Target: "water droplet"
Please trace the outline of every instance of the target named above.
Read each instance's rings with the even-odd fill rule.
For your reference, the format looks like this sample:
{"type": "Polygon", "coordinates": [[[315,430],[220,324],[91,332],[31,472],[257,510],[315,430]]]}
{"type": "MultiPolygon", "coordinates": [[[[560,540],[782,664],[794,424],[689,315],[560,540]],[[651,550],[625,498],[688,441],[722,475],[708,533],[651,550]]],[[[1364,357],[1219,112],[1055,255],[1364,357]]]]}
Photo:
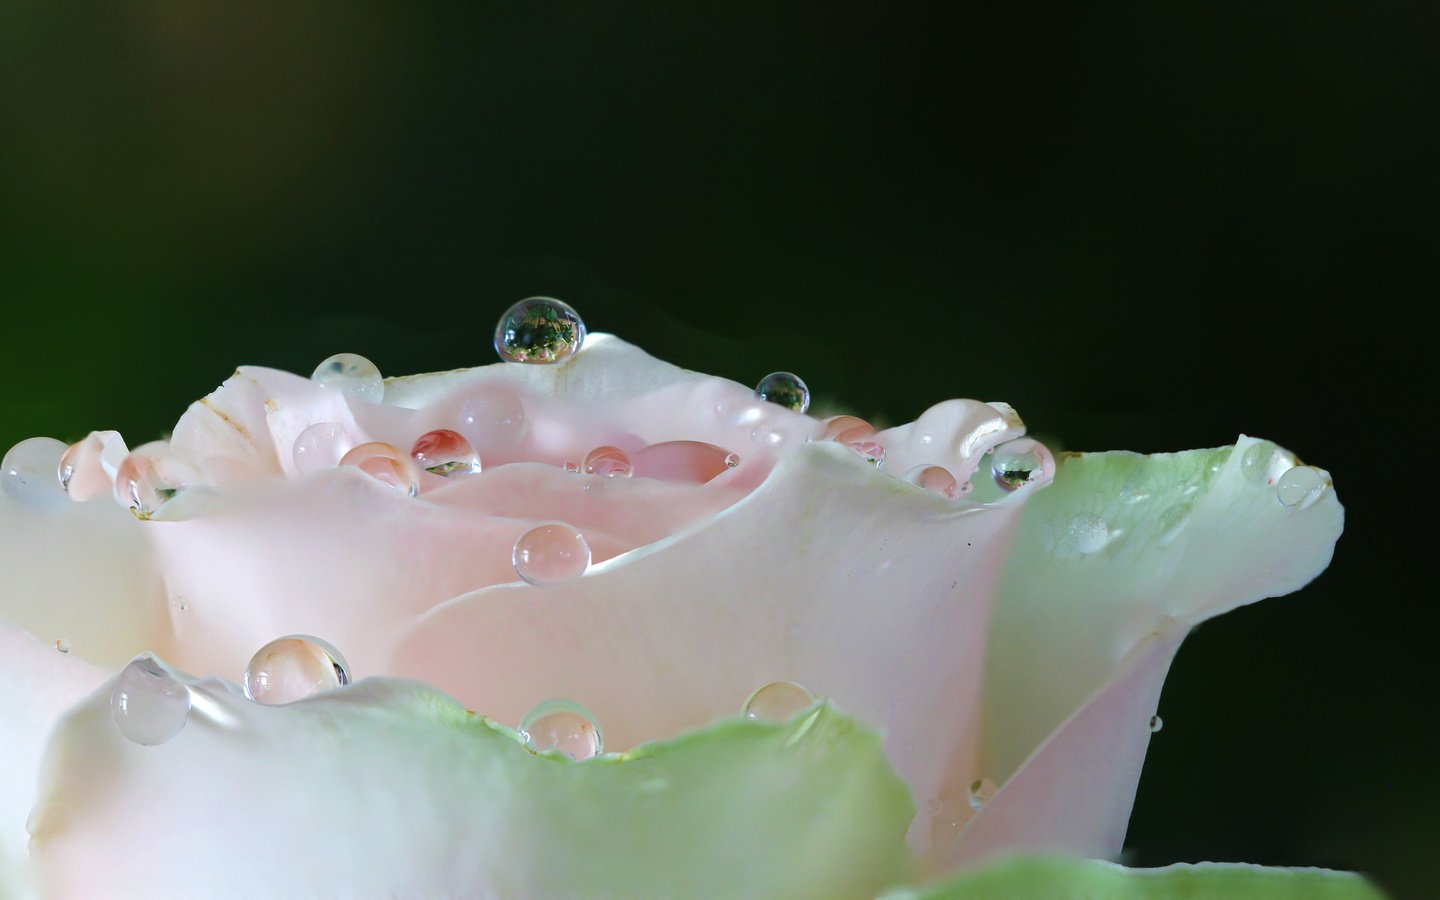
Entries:
{"type": "Polygon", "coordinates": [[[159,745],[173,738],[184,726],[188,718],[191,702],[189,690],[161,667],[155,659],[147,656],[133,660],[121,672],[111,694],[112,715],[122,735],[132,742],[146,746],[159,745]]]}
{"type": "Polygon", "coordinates": [[[384,395],[384,383],[379,369],[366,357],[350,353],[340,353],[329,357],[317,366],[311,377],[316,382],[339,390],[346,394],[371,403],[380,403],[384,395]]]}
{"type": "Polygon", "coordinates": [[[733,468],[738,467],[741,461],[741,457],[735,453],[728,453],[723,460],[727,468],[733,468]]]}
{"type": "Polygon", "coordinates": [[[480,458],[469,441],[457,431],[446,429],[438,429],[426,433],[417,439],[411,450],[411,456],[425,471],[445,477],[480,473],[482,468],[480,458]]]}
{"type": "Polygon", "coordinates": [[[197,483],[200,478],[193,468],[170,453],[167,444],[156,442],[138,448],[127,456],[116,471],[114,491],[117,502],[130,509],[138,518],[149,518],[184,489],[197,483]]]}
{"type": "Polygon", "coordinates": [[[1044,477],[1047,468],[1048,452],[1043,446],[1029,438],[1021,438],[998,445],[992,452],[991,468],[995,481],[1003,490],[1012,491],[1044,477]]]}
{"type": "Polygon", "coordinates": [[[568,305],[556,299],[545,297],[532,297],[516,303],[500,318],[495,331],[494,346],[501,359],[508,362],[549,364],[563,362],[580,350],[586,335],[585,325],[576,311],[568,305]]]}
{"type": "Polygon", "coordinates": [[[71,650],[71,644],[69,640],[63,638],[55,640],[54,646],[57,651],[63,654],[68,654],[71,650]]]}
{"type": "Polygon", "coordinates": [[[68,448],[63,442],[49,437],[36,437],[20,441],[7,452],[0,463],[0,488],[11,497],[23,503],[36,506],[56,504],[67,499],[58,474],[61,460],[68,448]]]}
{"type": "Polygon", "coordinates": [[[588,569],[591,558],[591,550],[583,534],[571,526],[557,521],[531,528],[516,541],[512,556],[513,565],[518,576],[529,584],[540,586],[564,582],[580,576],[588,569]]]}
{"type": "Polygon", "coordinates": [[[739,463],[739,456],[713,444],[696,441],[667,441],[646,446],[635,453],[632,458],[635,476],[672,481],[705,483],[739,463]]]}
{"type": "Polygon", "coordinates": [[[904,475],[904,480],[909,483],[914,484],[930,492],[952,499],[958,497],[960,492],[957,481],[953,475],[944,466],[928,465],[923,464],[914,467],[904,475]]]}
{"type": "Polygon", "coordinates": [[[567,472],[574,473],[579,473],[580,469],[580,464],[577,462],[571,461],[564,463],[563,467],[567,472]]]}
{"type": "Polygon", "coordinates": [[[353,446],[350,436],[340,425],[332,422],[321,422],[310,425],[298,434],[291,450],[298,473],[305,474],[338,466],[341,459],[353,446]]]}
{"type": "Polygon", "coordinates": [[[114,431],[96,431],[69,447],[62,456],[57,467],[59,481],[72,500],[87,501],[99,496],[113,496],[115,472],[129,454],[129,450],[119,433],[114,431]]]}
{"type": "Polygon", "coordinates": [[[393,445],[382,442],[367,442],[354,447],[341,458],[339,465],[354,467],[382,482],[413,496],[419,492],[418,473],[410,458],[393,445]]]}
{"type": "Polygon", "coordinates": [[[742,710],[744,717],[751,720],[770,722],[785,722],[815,702],[816,696],[801,684],[788,681],[777,681],[765,685],[753,692],[744,703],[742,710]]]}
{"type": "Polygon", "coordinates": [[[1092,513],[1082,512],[1070,517],[1066,527],[1065,543],[1072,552],[1083,555],[1096,552],[1105,547],[1110,541],[1111,535],[1106,519],[1092,513]]]}
{"type": "Polygon", "coordinates": [[[785,440],[785,434],[781,431],[763,422],[750,430],[750,440],[755,443],[770,446],[777,446],[785,440]]]}
{"type": "Polygon", "coordinates": [[[1151,733],[1157,733],[1162,730],[1164,723],[1162,718],[1158,714],[1152,716],[1149,721],[1149,729],[1151,733]]]}
{"type": "Polygon", "coordinates": [[[1262,484],[1270,484],[1272,464],[1279,448],[1273,443],[1268,441],[1261,441],[1247,448],[1241,459],[1241,466],[1242,474],[1253,483],[1262,484]]]}
{"type": "Polygon", "coordinates": [[[877,468],[883,467],[886,454],[885,448],[877,442],[868,439],[844,444],[850,449],[877,468]]]}
{"type": "Polygon", "coordinates": [[[1318,498],[1325,488],[1324,478],[1317,469],[1309,466],[1295,466],[1286,471],[1276,482],[1277,498],[1282,505],[1290,509],[1302,509],[1309,506],[1318,498]]]}
{"type": "Polygon", "coordinates": [[[501,385],[481,385],[469,391],[457,401],[452,417],[443,417],[438,421],[453,424],[453,428],[462,434],[478,452],[484,454],[513,447],[523,442],[528,430],[525,404],[518,393],[501,385]]]}
{"type": "Polygon", "coordinates": [[[756,386],[755,396],[761,400],[774,403],[799,413],[806,413],[810,404],[810,392],[804,381],[795,374],[781,371],[772,373],[764,377],[756,386]]]}
{"type": "Polygon", "coordinates": [[[988,778],[982,778],[971,783],[968,788],[967,799],[971,809],[979,810],[994,797],[998,790],[994,782],[988,778]]]}
{"type": "Polygon", "coordinates": [[[576,761],[591,759],[604,751],[603,734],[594,716],[581,705],[568,700],[552,700],[537,705],[528,712],[522,720],[518,730],[527,746],[536,753],[554,749],[576,761]]]}
{"type": "Polygon", "coordinates": [[[291,703],[321,692],[345,686],[351,681],[347,663],[337,649],[321,639],[306,635],[288,635],[267,643],[251,659],[243,677],[244,692],[251,700],[268,705],[281,705],[291,703]]]}
{"type": "Polygon", "coordinates": [[[613,478],[628,478],[632,476],[633,468],[630,458],[624,451],[614,446],[604,445],[591,450],[586,456],[582,465],[583,471],[587,474],[613,478]]]}
{"type": "Polygon", "coordinates": [[[852,443],[873,437],[876,433],[876,429],[869,423],[855,416],[839,415],[826,420],[820,440],[844,443],[852,443]]]}

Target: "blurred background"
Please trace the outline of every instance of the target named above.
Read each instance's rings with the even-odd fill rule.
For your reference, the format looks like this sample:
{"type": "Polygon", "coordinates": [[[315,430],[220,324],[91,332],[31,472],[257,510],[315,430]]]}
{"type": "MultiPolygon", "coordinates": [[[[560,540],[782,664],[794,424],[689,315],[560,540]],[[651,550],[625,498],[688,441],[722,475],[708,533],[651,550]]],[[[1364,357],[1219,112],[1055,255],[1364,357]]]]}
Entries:
{"type": "Polygon", "coordinates": [[[1120,2],[1089,10],[1008,5],[806,3],[453,5],[127,3],[92,6],[15,1],[0,9],[0,438],[79,437],[92,428],[120,428],[134,444],[166,432],[184,408],[246,362],[306,373],[331,352],[362,352],[390,375],[488,363],[496,317],[517,298],[548,293],[573,303],[594,331],[614,331],[667,360],[751,383],[775,368],[799,371],[819,396],[877,420],[904,421],[945,397],[1006,399],[1060,448],[1156,451],[1228,444],[1241,432],[1271,438],[1332,473],[1348,516],[1332,567],[1302,593],[1235,612],[1200,628],[1182,648],[1161,701],[1166,729],[1153,740],[1129,835],[1131,865],[1212,859],[1363,869],[1401,896],[1425,895],[1439,838],[1434,632],[1417,623],[1434,599],[1425,456],[1407,435],[1432,354],[1415,312],[1435,299],[1440,8],[1432,3],[1366,6],[1277,0],[1253,8],[1120,2]]]}

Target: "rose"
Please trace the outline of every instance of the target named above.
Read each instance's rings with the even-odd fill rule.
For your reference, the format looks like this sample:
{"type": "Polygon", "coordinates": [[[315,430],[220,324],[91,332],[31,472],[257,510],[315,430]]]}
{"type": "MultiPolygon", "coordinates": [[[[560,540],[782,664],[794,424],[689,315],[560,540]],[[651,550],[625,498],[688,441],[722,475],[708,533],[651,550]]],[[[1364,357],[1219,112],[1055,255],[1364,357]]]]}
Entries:
{"type": "Polygon", "coordinates": [[[1164,673],[1186,628],[1234,605],[1297,588],[1327,564],[1341,516],[1325,476],[1271,445],[1243,437],[1234,448],[1156,456],[1097,454],[1062,458],[1054,485],[1041,447],[1034,481],[984,503],[947,497],[944,478],[890,476],[938,463],[965,485],[989,450],[1020,437],[1019,419],[1004,405],[948,400],[909,425],[872,435],[861,422],[822,423],[753,398],[747,388],[671,368],[612,338],[600,338],[563,366],[503,365],[388,382],[353,378],[348,391],[268,370],[244,369],[181,418],[170,441],[126,454],[116,435],[95,435],[69,455],[70,498],[27,479],[26,452],[6,463],[3,685],[0,712],[7,725],[0,869],[49,895],[231,893],[694,893],[866,895],[904,876],[913,850],[925,875],[1015,849],[1111,857],[1120,847],[1164,673]],[[186,671],[235,677],[260,645],[284,633],[316,633],[342,648],[357,675],[418,676],[493,719],[514,726],[533,703],[560,695],[585,703],[623,756],[575,764],[532,754],[434,689],[382,677],[284,707],[251,704],[229,685],[154,666],[191,706],[179,734],[152,747],[127,741],[110,709],[120,666],[145,649],[186,671]],[[304,472],[328,441],[406,445],[436,427],[465,431],[486,465],[481,476],[445,479],[391,459],[304,472]],[[515,583],[510,556],[517,535],[550,518],[579,526],[601,563],[583,577],[541,588],[515,583]],[[793,679],[835,700],[778,725],[733,719],[740,701],[757,685],[793,679]],[[633,452],[670,441],[705,441],[648,451],[651,479],[574,475],[559,466],[602,444],[633,452]],[[873,734],[839,709],[886,732],[883,756],[873,734]],[[106,501],[117,491],[146,521],[106,501]]]}

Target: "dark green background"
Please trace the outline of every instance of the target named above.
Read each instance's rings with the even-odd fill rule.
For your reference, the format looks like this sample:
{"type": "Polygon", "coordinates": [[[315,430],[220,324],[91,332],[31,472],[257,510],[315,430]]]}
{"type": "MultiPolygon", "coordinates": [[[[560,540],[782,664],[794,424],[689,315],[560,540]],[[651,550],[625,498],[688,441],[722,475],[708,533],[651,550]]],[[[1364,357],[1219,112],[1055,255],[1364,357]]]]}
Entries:
{"type": "Polygon", "coordinates": [[[1308,590],[1209,622],[1184,645],[1168,684],[1129,836],[1134,864],[1213,859],[1362,868],[1405,896],[1433,884],[1437,797],[1433,633],[1418,623],[1436,599],[1419,539],[1433,535],[1431,454],[1408,435],[1429,359],[1415,311],[1435,297],[1438,6],[1289,3],[1178,6],[1143,2],[1044,10],[1027,5],[723,3],[403,6],[137,3],[82,6],[10,2],[0,14],[0,281],[4,444],[35,433],[74,438],[95,427],[119,427],[136,442],[158,434],[241,362],[305,371],[340,349],[368,354],[388,374],[490,362],[493,321],[512,300],[542,292],[572,301],[594,330],[614,331],[675,362],[751,382],[777,367],[801,371],[818,393],[895,422],[953,395],[1012,401],[1036,432],[1072,449],[1166,450],[1228,443],[1241,431],[1272,438],[1332,472],[1349,517],[1332,567],[1308,590]]]}

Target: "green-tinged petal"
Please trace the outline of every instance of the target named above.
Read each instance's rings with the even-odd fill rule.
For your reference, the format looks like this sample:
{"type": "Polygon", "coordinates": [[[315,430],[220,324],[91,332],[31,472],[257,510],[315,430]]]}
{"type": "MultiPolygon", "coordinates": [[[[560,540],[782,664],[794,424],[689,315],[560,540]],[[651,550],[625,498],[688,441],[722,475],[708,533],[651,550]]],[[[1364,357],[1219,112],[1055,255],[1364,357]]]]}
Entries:
{"type": "Polygon", "coordinates": [[[913,811],[906,788],[888,765],[877,734],[826,704],[814,707],[785,726],[731,719],[672,740],[581,763],[528,751],[511,731],[468,712],[454,700],[416,682],[376,678],[288,706],[270,707],[249,702],[226,682],[176,675],[193,693],[191,719],[175,737],[156,747],[139,746],[121,736],[112,718],[107,685],[62,719],[46,757],[30,852],[46,897],[287,896],[871,896],[905,876],[909,855],[903,839],[913,811]]]}
{"type": "Polygon", "coordinates": [[[1133,869],[1098,860],[1048,857],[1020,857],[1001,860],[960,874],[934,886],[885,894],[884,900],[1034,900],[1090,898],[1109,900],[1205,900],[1211,898],[1263,898],[1267,900],[1383,900],[1383,893],[1359,875],[1316,868],[1275,868],[1233,863],[1178,864],[1158,869],[1133,869]]]}

